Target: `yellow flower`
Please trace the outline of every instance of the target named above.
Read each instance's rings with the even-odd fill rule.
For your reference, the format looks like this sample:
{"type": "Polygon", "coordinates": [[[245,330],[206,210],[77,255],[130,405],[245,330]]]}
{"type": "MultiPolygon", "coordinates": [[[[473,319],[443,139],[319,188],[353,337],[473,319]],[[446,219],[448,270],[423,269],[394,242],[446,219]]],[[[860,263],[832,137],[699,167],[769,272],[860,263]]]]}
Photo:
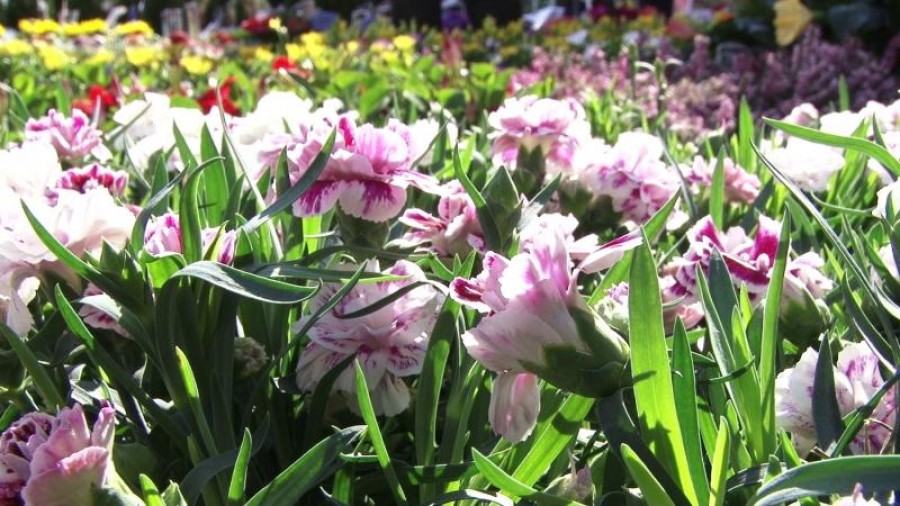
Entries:
{"type": "Polygon", "coordinates": [[[297,61],[301,59],[305,54],[304,48],[299,45],[295,43],[290,43],[285,45],[285,50],[287,55],[289,59],[293,61],[297,61]]]}
{"type": "Polygon", "coordinates": [[[116,26],[114,32],[119,35],[127,35],[140,34],[149,37],[155,34],[151,26],[146,22],[142,20],[137,20],[135,21],[130,21],[116,26]]]}
{"type": "Polygon", "coordinates": [[[95,52],[92,56],[84,61],[88,65],[103,65],[112,62],[114,59],[114,54],[110,51],[106,49],[101,48],[95,52]]]}
{"type": "Polygon", "coordinates": [[[30,35],[36,35],[36,36],[54,33],[60,33],[61,27],[57,22],[51,19],[24,19],[19,21],[19,30],[30,35]]]}
{"type": "Polygon", "coordinates": [[[28,42],[18,39],[12,39],[0,45],[0,54],[11,56],[19,56],[32,53],[33,48],[28,42]]]}
{"type": "Polygon", "coordinates": [[[779,0],[774,4],[775,16],[774,24],[776,31],[776,41],[781,46],[786,46],[790,44],[799,37],[813,19],[813,13],[798,0],[779,0]]]}
{"type": "Polygon", "coordinates": [[[408,52],[414,49],[416,44],[416,39],[408,35],[399,35],[393,38],[393,44],[399,51],[404,52],[408,52]]]}
{"type": "Polygon", "coordinates": [[[5,27],[2,25],[0,25],[0,37],[2,37],[5,35],[6,31],[5,27]]]}
{"type": "Polygon", "coordinates": [[[68,36],[76,36],[87,35],[105,32],[108,28],[106,22],[102,19],[91,19],[75,23],[68,23],[63,26],[63,32],[68,36]]]}
{"type": "Polygon", "coordinates": [[[126,60],[131,64],[137,67],[142,67],[150,65],[156,62],[158,58],[158,50],[153,47],[126,47],[125,52],[126,60]]]}
{"type": "Polygon", "coordinates": [[[253,59],[260,62],[267,63],[271,62],[274,58],[274,54],[268,49],[261,46],[256,48],[253,54],[253,59]]]}
{"type": "Polygon", "coordinates": [[[323,35],[318,32],[308,32],[301,35],[301,41],[304,45],[309,46],[320,46],[325,44],[325,40],[323,35]]]}
{"type": "Polygon", "coordinates": [[[355,54],[358,52],[360,45],[358,41],[354,40],[350,40],[345,43],[343,48],[345,53],[351,55],[355,54]]]}
{"type": "Polygon", "coordinates": [[[49,70],[57,70],[66,66],[69,62],[70,58],[66,53],[57,47],[52,45],[43,45],[39,47],[39,54],[45,67],[49,70]]]}
{"type": "Polygon", "coordinates": [[[191,55],[182,57],[179,61],[180,65],[190,74],[199,76],[206,75],[213,69],[213,62],[206,58],[191,55]]]}

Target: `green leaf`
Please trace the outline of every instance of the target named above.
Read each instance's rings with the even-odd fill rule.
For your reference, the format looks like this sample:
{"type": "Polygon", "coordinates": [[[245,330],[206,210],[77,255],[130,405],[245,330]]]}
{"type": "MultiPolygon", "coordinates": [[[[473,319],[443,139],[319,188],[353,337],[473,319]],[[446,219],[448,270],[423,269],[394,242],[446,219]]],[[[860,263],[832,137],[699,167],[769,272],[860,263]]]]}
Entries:
{"type": "Polygon", "coordinates": [[[228,504],[236,506],[243,504],[245,495],[247,474],[251,454],[252,444],[252,437],[249,429],[245,428],[243,438],[240,446],[232,475],[228,492],[228,504]]]}
{"type": "Polygon", "coordinates": [[[881,163],[895,177],[900,177],[900,161],[883,147],[866,139],[829,134],[818,130],[767,118],[764,120],[772,126],[781,130],[790,135],[817,143],[860,152],[881,163]]]}
{"type": "Polygon", "coordinates": [[[724,505],[727,491],[726,485],[728,476],[731,448],[730,432],[727,421],[723,416],[720,421],[712,462],[711,472],[709,506],[720,506],[724,505]]]}
{"type": "Polygon", "coordinates": [[[301,497],[333,473],[341,464],[338,458],[341,453],[350,451],[353,443],[366,428],[362,426],[353,426],[343,429],[323,440],[295,461],[272,481],[264,487],[247,502],[245,506],[294,506],[301,497]]]}
{"type": "Polygon", "coordinates": [[[738,164],[746,170],[753,172],[756,164],[756,160],[753,150],[753,143],[755,136],[755,127],[753,118],[748,102],[742,95],[739,109],[738,124],[738,141],[737,160],[738,164]]]}
{"type": "Polygon", "coordinates": [[[518,497],[526,498],[531,500],[538,504],[551,506],[560,505],[578,505],[579,503],[540,492],[525,484],[520,482],[505,472],[497,465],[481,453],[476,449],[472,447],[472,454],[476,467],[489,482],[500,489],[504,493],[518,497]]]}
{"type": "Polygon", "coordinates": [[[143,474],[142,473],[139,477],[142,492],[146,506],[165,506],[165,503],[162,498],[159,491],[150,478],[143,474]]]}
{"type": "Polygon", "coordinates": [[[664,328],[658,276],[655,262],[645,234],[643,244],[635,250],[631,265],[629,307],[629,329],[633,386],[636,399],[639,425],[650,449],[666,469],[677,481],[690,502],[697,503],[698,499],[684,445],[684,440],[675,405],[672,401],[674,393],[664,328]]]}
{"type": "Polygon", "coordinates": [[[845,431],[836,395],[833,365],[829,338],[822,338],[819,350],[814,379],[812,399],[812,412],[818,446],[824,449],[836,442],[845,431]]]}
{"type": "Polygon", "coordinates": [[[881,455],[877,456],[858,456],[842,457],[808,463],[781,474],[763,485],[749,503],[754,506],[768,506],[780,504],[806,497],[836,494],[851,495],[856,485],[861,484],[866,493],[888,492],[897,488],[898,483],[897,478],[900,474],[900,456],[892,455],[881,455]]]}
{"type": "Polygon", "coordinates": [[[331,155],[336,135],[336,129],[332,131],[322,148],[307,170],[296,184],[292,186],[275,200],[272,204],[256,216],[251,219],[242,227],[245,232],[251,232],[291,205],[304,195],[316,181],[324,170],[331,155]]]}
{"type": "Polygon", "coordinates": [[[50,375],[31,350],[19,336],[4,323],[0,320],[0,333],[10,346],[19,358],[44,401],[55,411],[57,411],[66,405],[63,397],[57,389],[50,375]]]}
{"type": "MultiPolygon", "coordinates": [[[[685,452],[689,462],[702,462],[703,458],[699,425],[696,383],[692,353],[686,332],[682,320],[677,318],[674,329],[672,359],[674,372],[673,385],[675,405],[684,440],[685,452]]],[[[691,477],[698,495],[698,503],[703,504],[709,502],[710,485],[702,466],[690,466],[691,477]]]]}
{"type": "MultiPolygon", "coordinates": [[[[489,249],[499,251],[504,239],[500,235],[495,218],[493,217],[485,199],[481,192],[475,187],[474,183],[470,180],[460,156],[459,149],[453,150],[453,164],[456,177],[466,191],[476,207],[476,212],[485,237],[485,242],[489,249]]],[[[475,142],[470,141],[470,146],[475,142]]]]}
{"type": "Polygon", "coordinates": [[[180,373],[183,384],[183,388],[187,395],[187,400],[196,425],[207,451],[207,455],[214,455],[218,453],[216,446],[215,440],[212,434],[202,403],[197,382],[189,361],[186,356],[180,348],[176,346],[175,351],[178,369],[180,373]]]}
{"type": "Polygon", "coordinates": [[[183,277],[190,277],[205,281],[225,290],[250,299],[277,304],[295,304],[309,298],[316,292],[316,288],[296,285],[256,275],[228,266],[209,261],[201,261],[188,265],[174,274],[172,278],[183,277]]]}
{"type": "Polygon", "coordinates": [[[724,230],[724,214],[725,192],[724,155],[724,151],[720,150],[713,173],[710,191],[709,202],[709,212],[715,226],[720,230],[724,230]]]}
{"type": "Polygon", "coordinates": [[[355,364],[356,388],[357,398],[362,416],[368,428],[368,434],[377,455],[378,460],[396,502],[403,505],[407,504],[407,499],[404,491],[400,484],[382,435],[373,407],[365,375],[357,358],[355,364]]]}
{"type": "Polygon", "coordinates": [[[767,292],[764,311],[759,366],[759,385],[764,441],[763,454],[768,455],[774,452],[777,440],[777,428],[775,422],[775,382],[777,371],[777,358],[779,346],[778,339],[778,323],[781,306],[788,252],[790,248],[791,213],[785,209],[777,252],[767,292]]]}
{"type": "Polygon", "coordinates": [[[627,444],[623,444],[621,448],[622,456],[625,464],[629,472],[641,491],[643,496],[647,503],[656,506],[674,506],[674,503],[654,476],[634,452],[627,444]]]}

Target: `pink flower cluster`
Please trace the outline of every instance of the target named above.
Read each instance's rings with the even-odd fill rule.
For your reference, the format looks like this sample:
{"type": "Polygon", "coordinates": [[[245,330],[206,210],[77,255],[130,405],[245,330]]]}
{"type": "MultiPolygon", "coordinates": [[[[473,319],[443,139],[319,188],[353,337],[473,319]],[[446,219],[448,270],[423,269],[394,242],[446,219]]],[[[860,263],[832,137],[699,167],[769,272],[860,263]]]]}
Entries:
{"type": "MultiPolygon", "coordinates": [[[[402,279],[372,283],[361,281],[331,309],[312,323],[306,334],[310,340],[297,365],[296,381],[299,388],[305,391],[314,391],[324,375],[347,358],[355,355],[359,360],[366,377],[376,413],[391,416],[398,414],[406,409],[410,402],[410,391],[401,378],[417,374],[421,371],[429,338],[445,297],[431,285],[424,285],[416,288],[383,307],[359,316],[353,314],[414,283],[426,280],[424,273],[416,264],[401,260],[382,272],[377,261],[371,259],[366,266],[366,271],[398,277],[402,279]]],[[[342,287],[338,284],[328,284],[310,301],[309,308],[311,314],[303,317],[293,326],[296,333],[310,324],[313,315],[342,287]]],[[[354,371],[350,368],[341,373],[333,388],[355,400],[354,371]]]]}
{"type": "MultiPolygon", "coordinates": [[[[723,162],[724,186],[726,199],[731,202],[744,203],[752,203],[758,196],[761,184],[759,179],[755,174],[750,174],[729,157],[724,157],[723,162]]],[[[701,156],[696,156],[692,164],[686,172],[686,181],[701,187],[707,187],[711,186],[714,173],[718,160],[707,161],[701,156]]]]}
{"type": "Polygon", "coordinates": [[[95,163],[79,168],[72,168],[62,172],[56,183],[57,188],[77,191],[83,193],[96,188],[105,188],[111,195],[122,198],[128,183],[128,176],[126,172],[112,170],[99,164],[95,163]]]}
{"type": "Polygon", "coordinates": [[[485,247],[482,229],[478,220],[475,204],[460,183],[454,180],[441,186],[441,195],[437,208],[437,217],[424,210],[416,208],[406,210],[398,221],[412,229],[403,236],[403,241],[412,244],[429,244],[432,251],[439,256],[451,257],[458,254],[464,255],[473,248],[478,251],[483,251],[485,247]]]}
{"type": "Polygon", "coordinates": [[[115,409],[108,407],[102,408],[93,429],[89,428],[81,406],[76,405],[72,408],[65,408],[55,417],[40,413],[28,414],[12,424],[0,437],[0,504],[21,504],[25,506],[50,506],[87,505],[94,504],[93,494],[96,488],[104,486],[112,467],[111,455],[114,435],[115,409]]]}
{"type": "Polygon", "coordinates": [[[494,163],[511,169],[515,168],[520,147],[530,151],[539,147],[546,158],[546,165],[548,174],[571,173],[573,169],[573,159],[580,146],[590,138],[590,126],[586,119],[585,111],[578,101],[570,98],[559,100],[530,95],[520,98],[508,98],[501,107],[489,115],[488,122],[493,131],[489,136],[493,141],[492,148],[494,163]]]}
{"type": "Polygon", "coordinates": [[[52,109],[44,117],[37,119],[28,119],[25,128],[25,138],[27,142],[43,142],[53,146],[60,158],[71,163],[78,163],[91,154],[100,161],[105,161],[110,156],[102,142],[102,133],[91,123],[89,118],[81,111],[77,109],[73,110],[71,117],[67,117],[62,113],[52,109]]]}
{"type": "MultiPolygon", "coordinates": [[[[812,410],[814,381],[819,352],[810,348],[805,351],[796,365],[783,371],[777,376],[775,385],[776,407],[776,421],[780,427],[791,433],[793,443],[798,450],[804,454],[811,450],[816,441],[816,433],[812,410]]],[[[878,359],[866,343],[847,344],[839,353],[834,371],[835,391],[841,416],[845,416],[867,403],[885,382],[880,373],[878,359]]],[[[896,416],[894,386],[884,397],[849,446],[855,454],[880,454],[890,441],[896,416]]]]}

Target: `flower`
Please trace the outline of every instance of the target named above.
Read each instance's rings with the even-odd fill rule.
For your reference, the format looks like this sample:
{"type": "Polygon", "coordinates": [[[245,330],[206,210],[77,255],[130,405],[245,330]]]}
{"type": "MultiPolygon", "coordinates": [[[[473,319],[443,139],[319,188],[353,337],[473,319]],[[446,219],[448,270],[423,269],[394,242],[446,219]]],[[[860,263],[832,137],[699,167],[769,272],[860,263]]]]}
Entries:
{"type": "Polygon", "coordinates": [[[459,182],[454,180],[441,186],[441,197],[437,207],[438,217],[420,209],[408,209],[398,220],[412,229],[403,236],[404,241],[414,244],[428,243],[436,255],[451,257],[458,254],[463,256],[473,248],[482,252],[485,247],[483,235],[474,204],[468,194],[459,182]]]}
{"type": "Polygon", "coordinates": [[[485,254],[482,273],[473,279],[455,278],[451,284],[451,296],[460,303],[486,314],[478,324],[463,335],[462,340],[469,354],[488,369],[498,373],[492,393],[490,415],[493,430],[508,440],[518,443],[528,436],[536,423],[540,400],[536,377],[542,377],[559,388],[590,396],[606,395],[620,387],[628,351],[625,341],[590,312],[577,292],[577,273],[573,273],[570,257],[563,231],[549,228],[540,241],[531,243],[524,251],[509,260],[491,251],[485,254]]]}
{"type": "Polygon", "coordinates": [[[832,506],[881,506],[880,502],[874,498],[870,500],[866,500],[863,494],[863,488],[861,484],[857,483],[852,494],[852,495],[834,499],[831,503],[832,506]]]}
{"type": "MultiPolygon", "coordinates": [[[[813,389],[818,352],[811,348],[805,351],[795,366],[785,370],[777,376],[775,385],[776,405],[776,423],[791,434],[794,445],[800,452],[807,453],[816,441],[815,425],[813,421],[813,389]]],[[[878,359],[865,342],[847,344],[839,353],[834,371],[834,386],[841,417],[866,404],[884,383],[880,372],[878,359]]],[[[880,454],[891,437],[895,419],[894,398],[894,387],[885,396],[866,421],[864,426],[849,445],[855,454],[880,454]]]]}
{"type": "Polygon", "coordinates": [[[896,181],[877,191],[877,203],[875,207],[872,211],[873,216],[893,222],[900,212],[900,181],[896,181]]]}
{"type": "MultiPolygon", "coordinates": [[[[293,215],[300,217],[322,214],[339,203],[342,211],[351,216],[374,222],[383,222],[398,215],[406,203],[406,188],[410,185],[435,193],[439,191],[434,177],[414,171],[411,147],[402,136],[390,128],[378,128],[368,123],[357,128],[348,117],[344,116],[338,122],[338,138],[323,173],[305,194],[293,204],[293,215]]],[[[288,149],[288,156],[292,164],[289,174],[291,185],[296,184],[308,168],[325,143],[325,125],[319,125],[298,137],[301,141],[288,149]]]]}
{"type": "Polygon", "coordinates": [[[88,426],[81,405],[76,405],[72,408],[65,408],[55,417],[40,413],[27,414],[12,424],[0,437],[0,466],[3,478],[0,482],[0,493],[15,504],[27,506],[65,506],[75,504],[88,506],[94,504],[95,489],[104,486],[113,471],[112,454],[115,419],[115,410],[110,407],[103,407],[92,429],[88,426]]]}
{"type": "MultiPolygon", "coordinates": [[[[675,282],[671,289],[675,295],[697,297],[696,270],[699,265],[704,272],[708,272],[713,250],[717,250],[721,255],[736,287],[746,284],[751,301],[759,302],[767,291],[779,244],[780,223],[760,215],[755,236],[752,241],[741,227],[733,227],[723,234],[716,227],[711,218],[707,216],[698,221],[687,233],[690,244],[687,252],[672,262],[675,282]]],[[[813,298],[821,299],[833,286],[833,282],[819,271],[825,262],[815,253],[809,252],[787,262],[784,291],[785,303],[802,298],[807,291],[813,298]]]]}
{"type": "Polygon", "coordinates": [[[396,49],[402,52],[410,52],[414,50],[417,42],[415,38],[409,35],[401,34],[393,38],[392,43],[396,49]]]}
{"type": "Polygon", "coordinates": [[[814,192],[820,192],[826,190],[831,176],[843,168],[845,161],[839,150],[828,146],[811,142],[795,137],[789,137],[784,147],[769,149],[765,154],[770,161],[774,165],[802,189],[814,192]]]}
{"type": "MultiPolygon", "coordinates": [[[[409,389],[401,378],[418,374],[421,370],[429,338],[444,296],[431,285],[419,286],[385,306],[358,317],[350,317],[352,313],[374,304],[400,289],[426,279],[423,271],[416,264],[406,261],[399,261],[382,274],[404,277],[398,280],[373,283],[359,283],[330,310],[312,323],[311,315],[304,316],[293,326],[296,333],[310,325],[307,333],[310,342],[298,362],[296,379],[298,388],[312,392],[326,373],[347,358],[356,355],[365,374],[376,413],[387,416],[393,416],[407,409],[410,401],[409,389]]],[[[334,389],[355,399],[354,373],[351,369],[343,372],[335,382],[334,389]]],[[[339,288],[340,284],[326,284],[310,303],[310,310],[314,315],[339,288]]],[[[377,261],[371,259],[366,265],[366,272],[382,272],[377,261]]]]}
{"type": "Polygon", "coordinates": [[[50,71],[58,70],[68,65],[71,59],[65,51],[56,46],[52,45],[41,44],[37,46],[39,55],[45,67],[50,71]]]}
{"type": "Polygon", "coordinates": [[[179,60],[180,66],[186,70],[189,74],[197,76],[205,76],[212,70],[214,63],[209,59],[204,57],[192,55],[184,56],[179,60]]]}
{"type": "Polygon", "coordinates": [[[106,32],[108,27],[104,19],[91,19],[73,23],[65,23],[62,28],[66,36],[75,37],[106,32]]]}
{"type": "Polygon", "coordinates": [[[627,132],[620,135],[612,149],[601,151],[598,159],[587,162],[579,172],[581,181],[591,192],[595,198],[608,198],[614,211],[621,214],[626,223],[633,226],[643,224],[662,208],[679,189],[681,184],[678,174],[674,170],[669,170],[661,159],[664,151],[664,147],[661,140],[654,136],[639,132],[627,132]]]}
{"type": "Polygon", "coordinates": [[[118,35],[128,36],[131,35],[139,35],[147,37],[153,36],[154,32],[151,26],[146,21],[140,20],[135,20],[117,25],[113,31],[118,35]]]}
{"type": "Polygon", "coordinates": [[[123,197],[128,183],[128,176],[125,172],[113,170],[99,164],[96,163],[82,167],[69,169],[61,173],[56,183],[57,188],[73,190],[83,193],[92,189],[103,188],[116,197],[123,197]]]}
{"type": "Polygon", "coordinates": [[[813,13],[798,0],[777,0],[773,7],[775,14],[774,24],[776,32],[776,41],[781,46],[785,46],[789,45],[801,35],[805,29],[813,19],[813,13]]]}
{"type": "MultiPolygon", "coordinates": [[[[725,195],[728,201],[737,202],[752,203],[758,195],[761,183],[757,176],[749,173],[741,167],[729,157],[724,157],[723,164],[725,195]]],[[[696,156],[692,165],[687,172],[686,179],[691,183],[707,187],[711,186],[714,172],[718,161],[712,160],[708,162],[701,156],[696,156]]]]}
{"type": "Polygon", "coordinates": [[[218,90],[215,88],[210,88],[200,96],[197,100],[201,107],[204,114],[208,114],[213,108],[218,107],[220,100],[224,113],[231,115],[236,116],[241,114],[241,108],[231,99],[232,87],[235,82],[234,77],[228,77],[219,85],[218,90]]]}
{"type": "MultiPolygon", "coordinates": [[[[162,215],[152,217],[148,223],[144,235],[144,248],[151,256],[161,256],[172,253],[177,254],[183,253],[183,247],[179,216],[171,211],[162,215]]],[[[236,231],[229,231],[220,235],[219,228],[206,228],[201,231],[201,245],[207,256],[214,252],[206,251],[214,245],[215,238],[220,237],[216,248],[215,257],[218,262],[224,264],[229,264],[233,261],[236,242],[236,231]]]]}
{"type": "Polygon", "coordinates": [[[34,321],[30,311],[27,306],[34,298],[41,283],[36,277],[28,276],[22,272],[12,271],[0,276],[0,320],[8,326],[12,331],[21,336],[26,336],[31,329],[34,321]]]}
{"type": "Polygon", "coordinates": [[[102,161],[108,159],[111,155],[102,143],[102,133],[91,123],[89,118],[80,110],[73,110],[71,118],[53,109],[40,119],[28,119],[25,128],[25,139],[30,142],[45,142],[53,146],[61,159],[71,162],[78,162],[89,154],[102,161]]]}
{"type": "Polygon", "coordinates": [[[545,156],[548,173],[553,174],[560,173],[569,174],[572,170],[572,160],[580,144],[590,137],[590,127],[586,119],[584,109],[576,100],[569,98],[561,100],[542,98],[532,95],[520,98],[509,98],[495,111],[488,116],[488,124],[493,130],[488,136],[493,139],[492,150],[495,164],[504,165],[511,169],[515,168],[520,148],[530,151],[539,147],[545,156]]]}
{"type": "Polygon", "coordinates": [[[41,36],[51,34],[56,34],[61,33],[62,29],[61,25],[53,19],[23,19],[18,22],[18,27],[21,32],[34,36],[41,36]]]}
{"type": "Polygon", "coordinates": [[[142,67],[149,66],[159,61],[161,56],[159,49],[154,47],[146,46],[130,46],[125,48],[125,54],[127,62],[137,67],[142,67]]]}
{"type": "Polygon", "coordinates": [[[124,337],[130,337],[130,335],[118,322],[118,311],[110,308],[117,308],[117,303],[109,296],[92,283],[88,283],[80,300],[82,306],[78,313],[82,318],[86,324],[94,328],[110,330],[124,337]]]}

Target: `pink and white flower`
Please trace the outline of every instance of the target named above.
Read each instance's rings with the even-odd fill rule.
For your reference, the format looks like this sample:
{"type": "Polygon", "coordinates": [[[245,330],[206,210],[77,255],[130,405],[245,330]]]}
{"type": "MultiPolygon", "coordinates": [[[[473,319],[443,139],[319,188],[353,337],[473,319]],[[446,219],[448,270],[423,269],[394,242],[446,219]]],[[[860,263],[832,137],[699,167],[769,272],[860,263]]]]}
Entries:
{"type": "MultiPolygon", "coordinates": [[[[303,217],[323,214],[338,204],[346,214],[369,221],[382,222],[399,215],[406,203],[406,188],[411,185],[423,190],[435,193],[441,191],[434,177],[413,170],[414,153],[405,139],[394,130],[387,128],[378,128],[368,124],[357,127],[346,117],[341,117],[338,122],[338,136],[326,167],[318,179],[304,195],[295,202],[292,209],[296,216],[303,217]]],[[[287,147],[291,165],[289,175],[291,184],[296,184],[308,169],[325,143],[327,131],[321,127],[301,134],[302,142],[287,147]]]]}
{"type": "Polygon", "coordinates": [[[508,98],[501,107],[489,115],[488,124],[493,130],[488,136],[493,140],[492,149],[495,164],[505,166],[511,170],[515,168],[520,147],[530,151],[540,147],[546,158],[547,174],[570,173],[573,169],[573,158],[581,143],[586,142],[590,137],[590,126],[586,119],[584,109],[576,100],[569,98],[558,100],[530,95],[522,98],[508,98]]]}
{"type": "Polygon", "coordinates": [[[72,408],[65,408],[55,417],[40,413],[28,414],[12,424],[0,437],[0,498],[25,506],[48,506],[93,505],[95,488],[104,486],[113,470],[111,455],[114,435],[115,409],[108,407],[102,408],[93,429],[88,426],[81,406],[76,405],[72,408]]]}
{"type": "Polygon", "coordinates": [[[520,232],[520,251],[528,251],[532,246],[546,241],[546,234],[556,230],[561,232],[572,260],[579,262],[577,266],[579,271],[590,274],[606,270],[618,261],[628,251],[638,246],[643,242],[640,231],[633,231],[602,245],[598,244],[599,238],[592,233],[575,240],[575,232],[579,224],[578,219],[571,215],[565,215],[557,213],[546,213],[538,216],[530,221],[520,232]]]}
{"type": "MultiPolygon", "coordinates": [[[[161,256],[167,254],[179,254],[183,253],[182,233],[179,218],[177,214],[169,212],[159,216],[152,217],[147,224],[144,235],[144,250],[154,256],[161,256]]],[[[229,264],[233,261],[236,242],[236,231],[232,230],[223,233],[218,244],[215,258],[220,263],[229,264]]],[[[208,250],[219,235],[219,228],[206,228],[201,231],[201,245],[204,251],[208,250]]]]}
{"type": "MultiPolygon", "coordinates": [[[[306,333],[310,341],[298,362],[296,378],[298,387],[305,391],[313,391],[326,373],[347,358],[355,355],[359,360],[367,381],[376,414],[394,416],[408,408],[411,393],[402,378],[418,374],[421,370],[429,338],[444,298],[442,294],[431,285],[423,285],[405,294],[386,306],[359,317],[351,317],[353,313],[381,300],[404,287],[426,279],[423,271],[416,264],[402,260],[382,272],[377,261],[371,259],[366,266],[367,272],[381,272],[387,275],[402,276],[401,280],[358,284],[331,309],[313,323],[306,333]]],[[[310,324],[312,316],[340,288],[340,284],[327,284],[309,303],[310,315],[304,316],[293,327],[297,333],[310,324]]],[[[355,400],[354,372],[351,367],[340,375],[334,385],[335,389],[355,400]]]]}
{"type": "Polygon", "coordinates": [[[61,173],[55,186],[59,188],[77,191],[81,193],[98,188],[105,188],[111,195],[122,198],[128,183],[128,174],[122,171],[116,171],[99,164],[95,163],[82,167],[69,169],[61,173]]]}
{"type": "MultiPolygon", "coordinates": [[[[751,239],[741,227],[733,227],[723,234],[718,230],[709,216],[697,222],[688,232],[689,248],[683,256],[674,260],[671,265],[675,282],[671,288],[674,295],[697,297],[696,270],[699,265],[704,272],[708,272],[713,250],[717,250],[721,255],[736,286],[746,284],[751,300],[758,302],[763,298],[768,286],[779,243],[780,223],[760,215],[755,237],[751,239]]],[[[783,295],[787,301],[798,300],[806,291],[814,298],[821,298],[833,288],[833,283],[821,272],[824,262],[816,253],[808,252],[788,262],[785,275],[785,287],[783,295]]]]}
{"type": "MultiPolygon", "coordinates": [[[[724,183],[725,195],[728,201],[750,203],[754,201],[759,193],[761,183],[757,176],[749,173],[741,167],[729,157],[725,157],[723,161],[724,183]]],[[[686,178],[689,182],[702,187],[711,187],[714,171],[718,162],[714,160],[708,162],[702,157],[696,156],[692,165],[686,173],[686,178]]]]}
{"type": "Polygon", "coordinates": [[[412,229],[403,236],[403,241],[412,244],[429,244],[436,255],[451,257],[458,254],[464,255],[473,248],[482,252],[486,246],[474,203],[460,183],[454,180],[441,186],[441,196],[437,208],[437,217],[424,210],[416,208],[406,210],[398,221],[412,229]]]}
{"type": "Polygon", "coordinates": [[[57,152],[60,158],[71,163],[77,163],[90,154],[100,161],[108,160],[111,155],[102,142],[102,133],[91,123],[89,118],[80,110],[74,109],[70,118],[61,113],[51,109],[44,117],[37,119],[28,119],[25,128],[25,139],[29,142],[42,142],[52,145],[57,152]]]}
{"type": "Polygon", "coordinates": [[[116,301],[92,283],[88,283],[80,300],[82,306],[78,313],[82,318],[86,324],[94,328],[110,330],[124,337],[130,337],[129,333],[119,324],[116,311],[111,308],[117,308],[118,305],[116,301]]]}
{"type": "Polygon", "coordinates": [[[622,133],[613,147],[600,153],[599,157],[589,162],[580,171],[581,183],[597,198],[609,198],[614,211],[622,215],[623,222],[632,226],[643,224],[665,205],[672,196],[680,189],[681,183],[677,172],[669,169],[661,159],[664,152],[664,147],[661,140],[654,136],[639,132],[622,133]]]}
{"type": "MultiPolygon", "coordinates": [[[[490,416],[493,429],[506,439],[515,442],[525,440],[534,428],[540,408],[540,399],[536,375],[551,376],[558,386],[578,388],[583,385],[581,371],[573,370],[567,379],[565,371],[555,371],[556,375],[548,374],[548,349],[563,350],[596,359],[598,371],[612,362],[625,362],[628,347],[610,330],[601,337],[610,356],[597,357],[583,334],[584,326],[580,326],[575,318],[593,317],[577,292],[577,273],[573,272],[564,232],[558,229],[548,229],[542,241],[532,243],[521,253],[508,260],[492,251],[485,254],[482,272],[474,279],[456,278],[451,284],[451,296],[460,303],[487,314],[478,324],[463,335],[463,342],[469,353],[486,368],[499,373],[492,394],[490,416]]],[[[610,385],[592,385],[600,390],[610,385]]]]}
{"type": "MultiPolygon", "coordinates": [[[[812,411],[814,378],[818,356],[817,351],[810,348],[805,351],[796,365],[777,375],[775,388],[776,402],[776,423],[791,434],[794,445],[802,453],[808,452],[815,444],[816,434],[812,411]]],[[[834,372],[835,389],[840,415],[845,416],[868,402],[884,382],[879,369],[879,360],[865,342],[847,344],[839,354],[834,372]]],[[[879,454],[890,440],[895,419],[894,393],[892,388],[884,397],[850,445],[855,454],[879,454]]]]}

